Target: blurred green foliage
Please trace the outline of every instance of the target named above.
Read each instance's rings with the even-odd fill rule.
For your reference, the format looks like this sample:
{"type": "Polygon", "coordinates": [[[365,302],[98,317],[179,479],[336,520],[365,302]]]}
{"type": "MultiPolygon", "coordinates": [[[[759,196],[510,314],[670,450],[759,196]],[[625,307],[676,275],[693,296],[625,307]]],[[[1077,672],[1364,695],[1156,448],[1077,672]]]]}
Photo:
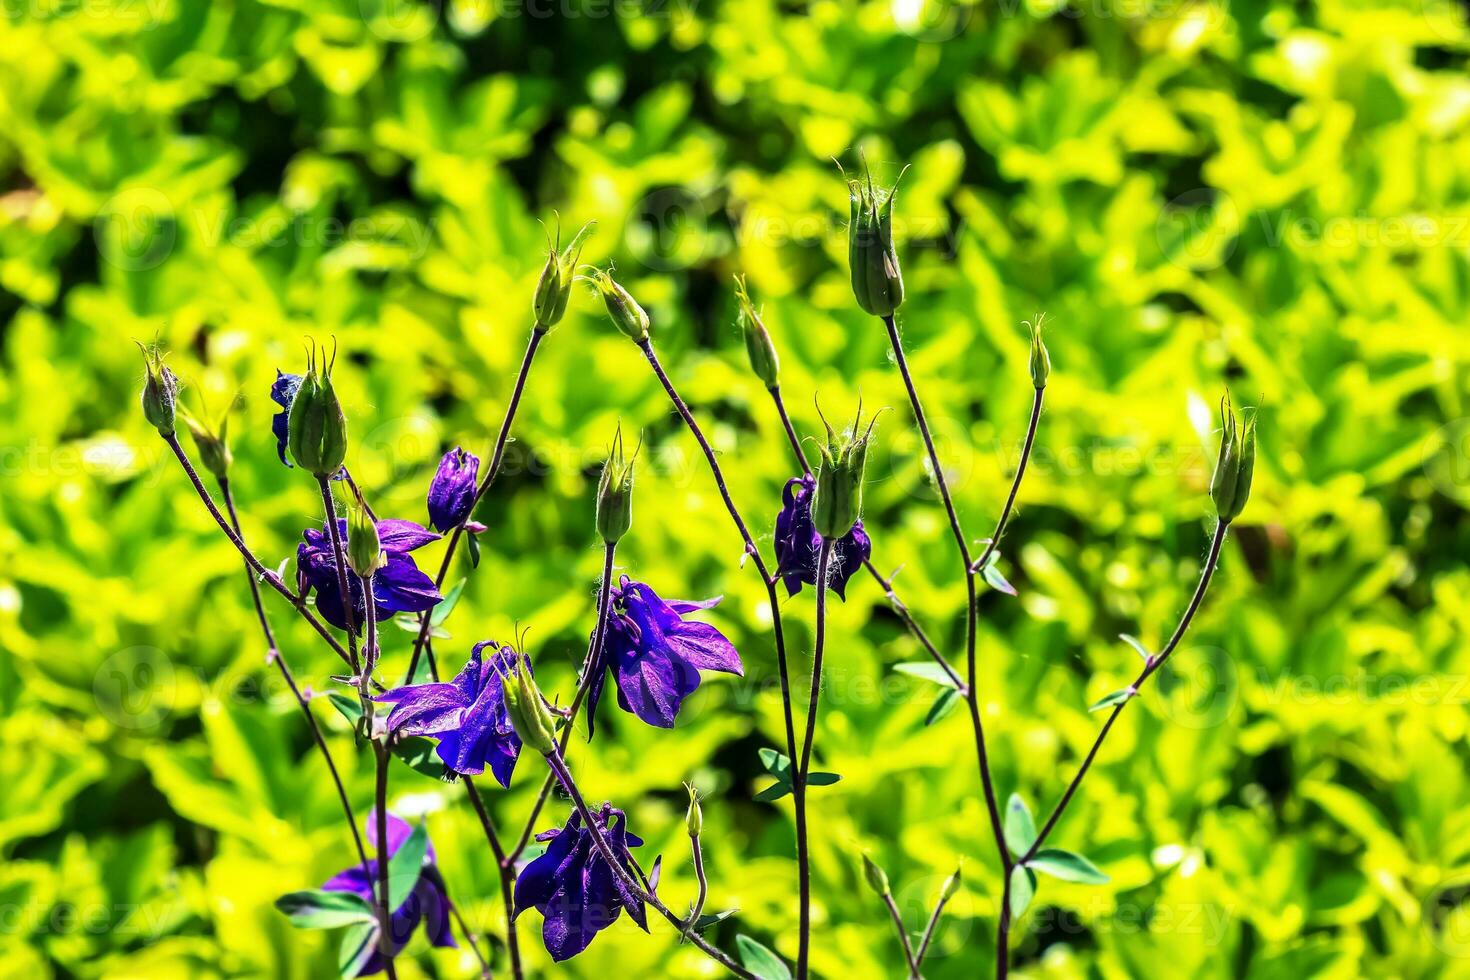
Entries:
{"type": "MultiPolygon", "coordinates": [[[[318,516],[310,479],[276,462],[266,392],[277,367],[300,370],[303,336],[337,337],[353,469],[381,513],[422,520],[427,479],[446,445],[487,448],[520,358],[548,222],[600,222],[583,260],[609,262],[652,313],[656,344],[723,457],[734,496],[764,540],[792,463],[736,328],[730,275],[744,272],[782,351],[785,395],[807,435],[818,430],[812,403],[889,405],[869,468],[868,519],[877,561],[945,650],[961,647],[964,586],[879,323],[856,312],[846,281],[844,188],[829,158],[866,158],[883,180],[909,162],[897,223],[910,298],[900,316],[968,531],[983,537],[1004,498],[1031,396],[1023,318],[1047,310],[1053,373],[1037,453],[1001,563],[1021,596],[983,598],[982,689],[1000,789],[1049,808],[1101,723],[1085,706],[1124,683],[1137,662],[1118,632],[1160,643],[1187,599],[1208,537],[1212,405],[1227,383],[1241,404],[1265,399],[1255,490],[1195,630],[1159,685],[1130,707],[1053,841],[1089,854],[1112,878],[1101,888],[1046,881],[1013,940],[1024,976],[1470,977],[1470,778],[1466,775],[1470,653],[1470,409],[1470,32],[1452,0],[1241,0],[881,2],[412,0],[15,0],[0,13],[0,461],[0,978],[309,977],[331,973],[330,937],[293,930],[271,901],[317,883],[352,860],[334,795],[292,700],[265,663],[239,563],[139,413],[137,340],[163,342],[195,411],[244,397],[231,427],[246,534],[273,564],[318,516]]],[[[506,469],[483,510],[485,555],[438,649],[452,663],[477,639],[525,630],[547,687],[566,692],[591,623],[599,562],[590,509],[597,468],[618,419],[646,439],[635,520],[619,564],[666,594],[727,597],[709,616],[744,652],[747,681],[711,676],[669,734],[607,707],[605,736],[571,755],[590,795],[614,799],[664,862],[663,894],[677,911],[692,892],[680,780],[702,789],[712,910],[740,909],[711,935],[727,949],[745,932],[790,957],[796,944],[790,800],[761,805],[758,749],[782,741],[768,610],[700,458],[639,355],[582,290],[537,360],[506,469]]],[[[881,906],[859,880],[861,851],[880,861],[914,930],[958,861],[965,875],[925,970],[930,978],[972,978],[988,968],[999,883],[962,714],[923,728],[936,688],[890,668],[923,655],[861,576],[835,611],[817,763],[844,778],[814,793],[816,970],[825,976],[898,977],[901,957],[881,906]]],[[[394,810],[426,816],[451,892],[479,931],[504,932],[492,862],[460,790],[398,768],[394,810]]],[[[706,976],[711,966],[660,923],[647,938],[623,920],[557,976],[706,976]]],[[[317,692],[337,662],[272,598],[283,650],[317,692]]],[[[371,760],[324,701],[316,704],[361,813],[371,793],[371,760]]],[[[472,977],[470,956],[417,939],[402,976],[472,977]]],[[[519,827],[538,781],[527,758],[511,792],[490,794],[498,820],[519,827]]],[[[797,665],[811,648],[811,590],[784,605],[797,665]]],[[[530,912],[520,927],[536,972],[551,973],[530,912]]],[[[403,659],[410,637],[389,630],[387,660],[403,659]]]]}

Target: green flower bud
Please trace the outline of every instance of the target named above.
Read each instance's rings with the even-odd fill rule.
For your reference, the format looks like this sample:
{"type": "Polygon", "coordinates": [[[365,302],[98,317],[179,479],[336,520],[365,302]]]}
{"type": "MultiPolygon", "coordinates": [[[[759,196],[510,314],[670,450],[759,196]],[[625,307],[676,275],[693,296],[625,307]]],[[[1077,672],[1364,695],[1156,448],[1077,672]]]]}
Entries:
{"type": "Polygon", "coordinates": [[[904,289],[899,264],[892,237],[892,210],[898,184],[885,192],[875,188],[869,171],[863,181],[848,179],[850,205],[849,246],[849,266],[854,294],[860,307],[869,314],[882,317],[891,316],[904,302],[904,289]]]}
{"type": "Polygon", "coordinates": [[[550,244],[547,259],[533,296],[533,312],[536,322],[536,329],[544,331],[556,325],[564,317],[575,275],[575,268],[586,239],[592,232],[596,222],[588,222],[577,233],[564,251],[560,249],[560,228],[558,224],[557,239],[550,244]]]}
{"type": "Polygon", "coordinates": [[[198,449],[201,462],[204,468],[220,480],[226,479],[232,462],[232,456],[226,440],[228,421],[228,411],[221,419],[217,431],[211,430],[205,422],[184,408],[180,407],[178,413],[192,437],[198,449]]]}
{"type": "Polygon", "coordinates": [[[1239,477],[1239,448],[1237,444],[1237,420],[1227,392],[1219,404],[1222,422],[1222,439],[1216,467],[1211,480],[1210,493],[1221,520],[1228,522],[1231,518],[1229,511],[1233,505],[1239,477]]]}
{"type": "Polygon", "coordinates": [[[685,787],[688,793],[690,801],[686,815],[686,831],[691,838],[697,838],[702,834],[703,824],[702,810],[700,806],[698,793],[692,784],[685,783],[685,787]]]}
{"type": "Polygon", "coordinates": [[[1034,387],[1039,390],[1046,387],[1050,369],[1049,353],[1042,340],[1042,325],[1045,318],[1045,313],[1038,313],[1033,321],[1026,321],[1031,336],[1029,365],[1034,387]]]}
{"type": "Polygon", "coordinates": [[[940,900],[943,902],[949,902],[957,893],[962,883],[961,869],[957,868],[955,872],[945,880],[941,890],[940,900]]]}
{"type": "Polygon", "coordinates": [[[142,407],[146,419],[165,438],[175,434],[176,428],[177,378],[163,362],[163,353],[156,347],[146,347],[140,344],[145,360],[146,375],[142,398],[142,407]]]}
{"type": "Polygon", "coordinates": [[[631,458],[624,459],[620,425],[614,437],[613,447],[604,465],[598,487],[596,502],[596,524],[598,532],[605,542],[611,544],[621,539],[631,527],[634,465],[640,449],[636,448],[631,458]]]}
{"type": "Polygon", "coordinates": [[[331,373],[335,360],[335,349],[330,363],[325,361],[320,372],[316,361],[315,347],[310,351],[308,367],[291,407],[288,419],[288,447],[295,462],[308,472],[320,478],[333,476],[341,467],[345,459],[347,434],[346,420],[332,382],[331,373]]]}
{"type": "Polygon", "coordinates": [[[885,871],[871,860],[868,854],[864,853],[862,857],[864,876],[870,888],[879,896],[887,896],[890,891],[889,881],[885,871]]]}
{"type": "Polygon", "coordinates": [[[367,579],[386,563],[386,556],[382,550],[378,531],[366,508],[359,503],[348,504],[347,513],[348,530],[347,551],[348,565],[359,578],[367,579]]]}
{"type": "Polygon", "coordinates": [[[739,309],[739,318],[749,362],[754,373],[770,390],[778,386],[779,359],[772,339],[749,297],[743,277],[736,277],[736,296],[739,309]]]}
{"type": "Polygon", "coordinates": [[[623,286],[616,282],[606,270],[594,270],[590,278],[604,300],[608,313],[614,324],[621,332],[635,342],[641,344],[648,340],[650,321],[648,315],[623,286]]]}
{"type": "Polygon", "coordinates": [[[811,509],[814,528],[825,540],[834,541],[846,535],[861,517],[866,460],[876,418],[871,419],[866,430],[859,434],[861,409],[860,404],[851,431],[837,434],[823,417],[828,443],[820,448],[821,457],[811,509]]]}
{"type": "Polygon", "coordinates": [[[525,666],[523,658],[518,656],[514,673],[503,681],[503,695],[508,716],[515,731],[525,745],[545,755],[550,755],[557,749],[554,738],[555,721],[540,692],[525,666]]]}

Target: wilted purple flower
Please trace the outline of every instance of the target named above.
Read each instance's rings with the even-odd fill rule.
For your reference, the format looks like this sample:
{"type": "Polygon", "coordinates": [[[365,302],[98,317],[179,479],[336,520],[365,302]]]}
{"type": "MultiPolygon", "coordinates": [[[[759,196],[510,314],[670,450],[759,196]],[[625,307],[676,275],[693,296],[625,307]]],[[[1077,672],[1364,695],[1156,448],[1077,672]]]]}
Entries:
{"type": "Polygon", "coordinates": [[[469,515],[474,503],[479,463],[478,457],[457,447],[444,455],[428,492],[427,502],[431,525],[441,533],[446,533],[466,519],[469,515]]]}
{"type": "MultiPolygon", "coordinates": [[[[443,599],[431,578],[418,569],[408,552],[439,539],[438,535],[410,521],[383,520],[375,522],[385,562],[373,575],[372,580],[378,621],[384,620],[399,612],[420,612],[430,609],[443,599]]],[[[303,532],[304,542],[297,547],[297,571],[303,594],[308,587],[317,590],[317,612],[338,629],[346,629],[332,544],[325,526],[320,530],[309,528],[303,532]]],[[[365,606],[360,579],[349,571],[348,582],[354,609],[354,623],[361,625],[365,616],[365,606]]],[[[337,519],[343,540],[348,534],[346,519],[337,519]]]]}
{"type": "MultiPolygon", "coordinates": [[[[811,511],[815,480],[810,474],[788,480],[783,492],[783,505],[775,524],[776,574],[782,577],[790,595],[798,594],[803,584],[815,585],[821,539],[814,527],[811,511]]],[[[847,534],[837,540],[833,547],[829,583],[832,591],[845,601],[845,586],[850,578],[870,555],[871,543],[859,519],[847,534]]]]}
{"type": "MultiPolygon", "coordinates": [[[[433,946],[457,947],[450,926],[451,905],[441,876],[435,863],[435,853],[430,843],[417,882],[406,900],[390,914],[390,943],[395,955],[407,944],[421,920],[433,946]]],[[[376,809],[367,816],[366,827],[369,844],[379,852],[379,858],[369,859],[365,865],[358,863],[338,873],[322,885],[323,890],[353,893],[370,905],[374,904],[374,884],[377,879],[377,862],[384,852],[377,838],[376,809]]],[[[389,861],[413,831],[408,823],[390,813],[387,817],[388,843],[386,850],[389,861]]],[[[373,932],[372,953],[355,975],[364,977],[384,969],[375,925],[373,932]]]]}
{"type": "Polygon", "coordinates": [[[303,380],[303,375],[281,372],[278,368],[277,377],[271,388],[271,398],[282,410],[272,418],[272,431],[276,438],[279,457],[282,463],[289,467],[293,465],[287,457],[288,423],[291,405],[303,380]]]}
{"type": "Polygon", "coordinates": [[[545,853],[528,863],[517,880],[514,897],[516,917],[533,906],[544,915],[543,940],[554,961],[564,961],[584,951],[598,932],[614,923],[625,908],[636,924],[647,931],[644,905],[603,857],[592,834],[600,832],[613,855],[630,875],[635,873],[629,847],[640,847],[644,842],[627,830],[625,813],[604,802],[600,812],[593,812],[596,829],[584,827],[580,814],[574,810],[565,827],[537,834],[537,841],[549,842],[545,853]]]}
{"type": "Polygon", "coordinates": [[[717,605],[719,597],[699,602],[661,599],[647,584],[633,582],[623,575],[620,587],[612,591],[610,612],[599,664],[593,665],[593,677],[588,696],[588,723],[590,736],[607,671],[612,670],[617,685],[619,706],[652,726],[671,729],[682,701],[700,685],[700,670],[714,670],[743,676],[743,666],[737,651],[723,634],[709,624],[684,620],[682,615],[717,605]]]}
{"type": "MultiPolygon", "coordinates": [[[[500,785],[508,787],[522,746],[505,709],[503,681],[514,672],[517,652],[509,646],[500,647],[491,640],[476,644],[466,665],[450,683],[428,683],[400,687],[376,697],[377,702],[395,705],[387,718],[388,731],[404,735],[428,736],[438,739],[437,754],[450,772],[463,775],[481,775],[487,766],[500,785]],[[493,651],[482,659],[481,652],[488,645],[493,651]]],[[[520,654],[529,670],[530,659],[520,654]]]]}

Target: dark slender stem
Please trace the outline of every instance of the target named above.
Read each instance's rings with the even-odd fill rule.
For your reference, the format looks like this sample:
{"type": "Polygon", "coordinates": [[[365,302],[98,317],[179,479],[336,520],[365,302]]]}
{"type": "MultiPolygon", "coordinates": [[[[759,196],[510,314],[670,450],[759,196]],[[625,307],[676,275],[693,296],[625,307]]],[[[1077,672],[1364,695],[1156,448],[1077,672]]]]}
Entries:
{"type": "Polygon", "coordinates": [[[364,655],[364,670],[359,685],[362,698],[366,701],[371,698],[370,687],[370,680],[376,670],[380,657],[379,640],[376,623],[377,619],[375,596],[373,592],[371,575],[359,577],[365,599],[365,617],[364,632],[365,636],[364,655]]]}
{"type": "Polygon", "coordinates": [[[180,463],[199,497],[220,528],[242,556],[250,570],[290,603],[300,616],[308,622],[346,664],[354,666],[347,650],[338,642],[331,632],[307,607],[303,598],[286,586],[275,572],[265,567],[224,517],[206,489],[175,435],[163,437],[180,463]]]}
{"type": "Polygon", "coordinates": [[[389,751],[384,742],[373,741],[377,767],[375,797],[378,850],[377,870],[378,874],[378,893],[375,904],[379,922],[379,951],[389,980],[397,980],[391,929],[388,842],[386,801],[388,781],[389,751]]]}
{"type": "MultiPolygon", "coordinates": [[[[326,477],[318,477],[325,518],[333,550],[334,564],[342,599],[343,611],[349,650],[354,671],[363,674],[360,664],[356,644],[356,624],[348,576],[346,557],[329,482],[326,477]]],[[[362,689],[366,692],[366,680],[362,689]]]]}
{"type": "Polygon", "coordinates": [[[919,976],[918,966],[912,945],[898,908],[891,894],[886,892],[883,896],[886,907],[900,939],[907,966],[911,980],[916,980],[919,976]]]}
{"type": "MultiPolygon", "coordinates": [[[[819,708],[826,625],[826,599],[833,541],[824,537],[820,546],[816,573],[815,626],[811,683],[800,762],[793,777],[793,794],[800,801],[801,811],[805,813],[805,799],[819,708]]],[[[806,859],[799,862],[799,895],[800,903],[797,978],[801,980],[808,975],[810,938],[810,886],[808,830],[804,819],[798,828],[798,850],[806,859]]]]}
{"type": "MultiPolygon", "coordinates": [[[[604,560],[599,589],[597,621],[579,678],[579,683],[568,714],[568,720],[559,737],[560,751],[564,754],[569,744],[577,713],[599,671],[605,669],[601,664],[601,654],[611,602],[612,579],[617,542],[607,542],[604,546],[604,560]]],[[[543,784],[517,843],[504,860],[505,866],[510,867],[524,851],[532,835],[535,823],[551,791],[555,778],[550,773],[543,784]]]]}
{"type": "Polygon", "coordinates": [[[473,932],[459,910],[457,905],[451,904],[450,911],[457,925],[469,944],[473,954],[480,966],[481,974],[481,980],[492,980],[492,971],[490,966],[481,950],[473,932]]]}
{"type": "Polygon", "coordinates": [[[981,555],[974,563],[974,567],[977,571],[983,569],[998,547],[1011,515],[1027,466],[1032,450],[1043,405],[1044,389],[1038,388],[1035,392],[1026,434],[1016,472],[1012,482],[1008,496],[991,537],[981,555]]]}
{"type": "Polygon", "coordinates": [[[813,471],[801,445],[791,419],[785,407],[779,386],[773,386],[768,389],[782,423],[786,436],[795,456],[800,464],[804,473],[810,475],[813,471]]]}
{"type": "Polygon", "coordinates": [[[918,976],[918,971],[926,955],[935,933],[948,899],[942,893],[929,919],[914,958],[915,976],[918,976]]]}
{"type": "Polygon", "coordinates": [[[706,901],[708,893],[708,884],[704,864],[700,839],[696,836],[691,836],[691,853],[698,886],[698,893],[687,920],[686,933],[693,931],[697,925],[706,901]]]}
{"type": "MultiPolygon", "coordinates": [[[[644,340],[639,345],[674,407],[699,445],[729,514],[743,540],[746,552],[751,558],[765,586],[771,616],[781,694],[787,757],[796,765],[797,747],[789,668],[777,584],[779,580],[770,573],[730,494],[716,456],[687,405],[678,393],[661,364],[649,340],[644,340]]],[[[793,795],[798,846],[799,876],[809,874],[805,848],[805,791],[794,789],[793,795]]]]}
{"type": "Polygon", "coordinates": [[[996,938],[996,963],[995,974],[996,980],[1007,980],[1009,968],[1009,938],[1011,919],[1010,903],[1011,899],[1011,876],[1009,872],[1005,876],[998,914],[996,938]]]}
{"type": "MultiPolygon", "coordinates": [[[[1147,662],[1131,687],[1135,694],[1141,687],[1167,660],[1178,646],[1200,606],[1214,573],[1229,527],[1229,523],[1221,521],[1216,527],[1204,568],[1191,600],[1167,644],[1147,662]]],[[[1020,863],[1030,859],[1044,843],[1090,768],[1110,729],[1132,697],[1114,707],[1075,775],[1020,863]]]]}
{"type": "Polygon", "coordinates": [[[977,597],[974,568],[967,541],[951,496],[919,396],[910,373],[894,316],[883,317],[897,365],[906,388],[911,408],[924,443],[937,488],[949,519],[952,532],[964,568],[967,594],[966,635],[966,700],[975,742],[978,765],[992,831],[1003,873],[1009,875],[1011,860],[1004,841],[1003,826],[989,763],[977,690],[977,597]]]}
{"type": "Polygon", "coordinates": [[[464,780],[467,793],[479,819],[495,859],[501,894],[505,910],[507,926],[507,942],[513,977],[519,980],[524,976],[514,915],[513,882],[514,875],[513,868],[506,860],[506,855],[493,823],[472,778],[465,775],[464,780]]]}
{"type": "Polygon", "coordinates": [[[379,520],[377,516],[348,469],[344,466],[341,471],[344,480],[352,492],[353,498],[360,502],[369,518],[375,522],[379,520]]]}
{"type": "MultiPolygon", "coordinates": [[[[362,837],[342,779],[307,700],[302,694],[284,655],[278,648],[255,576],[247,564],[247,577],[256,614],[268,648],[268,659],[274,663],[303,713],[315,743],[329,771],[366,878],[370,883],[372,879],[369,862],[362,837]]],[[[227,479],[221,477],[218,482],[232,528],[240,541],[244,540],[230,485],[227,479]]]]}
{"type": "MultiPolygon", "coordinates": [[[[436,587],[442,590],[443,585],[459,542],[465,531],[465,525],[499,473],[512,424],[525,389],[530,369],[537,350],[548,330],[538,323],[531,333],[497,437],[489,465],[479,484],[465,519],[453,530],[435,580],[436,587]]],[[[411,681],[430,633],[431,613],[426,611],[420,614],[420,627],[414,645],[406,681],[411,681]]],[[[431,677],[438,681],[437,666],[431,662],[431,677]]]]}
{"type": "MultiPolygon", "coordinates": [[[[966,685],[948,661],[932,642],[894,589],[891,577],[885,577],[869,559],[863,559],[863,565],[883,590],[892,608],[924,649],[946,673],[954,686],[963,696],[966,692],[966,685]]],[[[804,472],[809,475],[813,472],[802,448],[778,386],[768,389],[794,455],[804,472]]]]}
{"type": "MultiPolygon", "coordinates": [[[[601,831],[602,824],[594,818],[561,754],[558,750],[545,757],[549,765],[570,796],[600,855],[612,871],[634,895],[638,899],[651,906],[672,925],[683,932],[684,923],[657,896],[645,888],[641,882],[612,851],[601,831]]],[[[746,980],[760,980],[753,974],[744,968],[721,950],[713,946],[699,934],[693,931],[686,933],[688,940],[733,974],[746,980]]]]}

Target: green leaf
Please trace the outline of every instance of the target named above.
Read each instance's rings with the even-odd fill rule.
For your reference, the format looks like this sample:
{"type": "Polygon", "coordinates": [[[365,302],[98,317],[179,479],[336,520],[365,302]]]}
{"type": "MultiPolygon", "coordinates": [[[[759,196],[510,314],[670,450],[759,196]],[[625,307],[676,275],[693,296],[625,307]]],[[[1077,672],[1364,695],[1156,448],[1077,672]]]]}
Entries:
{"type": "Polygon", "coordinates": [[[1110,878],[1083,856],[1059,849],[1051,848],[1042,848],[1027,862],[1027,866],[1061,880],[1090,884],[1102,884],[1108,882],[1110,878]]]}
{"type": "Polygon", "coordinates": [[[427,832],[423,825],[419,824],[391,857],[388,866],[389,888],[389,907],[395,911],[407,900],[420,877],[428,844],[427,832]]]}
{"type": "Polygon", "coordinates": [[[1032,814],[1023,799],[1017,794],[1013,793],[1008,799],[1003,826],[1003,834],[1007,845],[1014,855],[1019,856],[1025,854],[1035,841],[1037,832],[1032,814]]]}
{"type": "Polygon", "coordinates": [[[700,916],[694,926],[694,931],[701,932],[738,913],[739,909],[730,909],[715,913],[706,913],[700,916]]]}
{"type": "Polygon", "coordinates": [[[793,789],[791,783],[778,781],[755,795],[753,799],[758,802],[772,802],[778,800],[791,793],[793,789]]]}
{"type": "Polygon", "coordinates": [[[936,661],[921,661],[896,664],[893,669],[897,672],[935,683],[951,689],[955,689],[955,684],[948,674],[936,661]]]}
{"type": "MultiPolygon", "coordinates": [[[[403,631],[417,636],[421,628],[417,613],[402,613],[393,618],[393,624],[403,631]]],[[[432,625],[433,621],[431,617],[431,627],[428,635],[436,639],[447,639],[452,638],[451,634],[447,631],[432,625]]]]}
{"type": "Polygon", "coordinates": [[[993,589],[1010,596],[1017,596],[1017,591],[1006,579],[996,566],[997,552],[981,571],[982,577],[987,584],[993,589]]]}
{"type": "Polygon", "coordinates": [[[461,578],[443,597],[442,601],[435,606],[430,616],[430,624],[436,627],[442,624],[448,617],[460,599],[468,578],[461,578]]]}
{"type": "Polygon", "coordinates": [[[1119,638],[1121,639],[1133,648],[1146,663],[1153,658],[1154,654],[1135,637],[1129,634],[1119,634],[1119,638]]]}
{"type": "Polygon", "coordinates": [[[959,690],[952,688],[947,688],[940,693],[927,713],[923,723],[924,727],[931,726],[949,715],[957,705],[960,699],[959,690]]]}
{"type": "Polygon", "coordinates": [[[337,691],[332,691],[327,693],[328,700],[355,729],[360,723],[362,718],[362,709],[360,701],[357,697],[352,697],[337,691]]]}
{"type": "Polygon", "coordinates": [[[1131,687],[1110,693],[1089,707],[1089,713],[1124,703],[1135,695],[1136,691],[1131,687]]]}
{"type": "Polygon", "coordinates": [[[1036,881],[1034,873],[1028,867],[1017,865],[1012,868],[1010,875],[1010,895],[1009,906],[1012,919],[1016,920],[1020,918],[1029,906],[1035,893],[1036,881]]]}
{"type": "Polygon", "coordinates": [[[764,769],[777,779],[790,782],[790,775],[791,761],[783,754],[771,748],[761,748],[758,753],[764,769]]]}
{"type": "Polygon", "coordinates": [[[443,779],[446,769],[445,765],[436,752],[436,743],[428,738],[415,736],[401,739],[394,744],[391,750],[394,756],[414,771],[437,781],[443,779]]]}
{"type": "Polygon", "coordinates": [[[278,898],[275,902],[275,907],[289,918],[294,927],[304,929],[328,929],[359,922],[375,923],[374,912],[369,904],[354,893],[316,889],[289,893],[278,898]]]}
{"type": "Polygon", "coordinates": [[[736,943],[741,961],[744,966],[762,980],[790,980],[792,974],[784,962],[773,952],[749,937],[742,934],[737,936],[736,943]]]}
{"type": "Polygon", "coordinates": [[[808,773],[807,780],[807,785],[812,786],[823,786],[835,784],[842,779],[840,775],[832,772],[816,771],[808,773]]]}
{"type": "Polygon", "coordinates": [[[378,943],[378,933],[376,921],[354,925],[343,935],[339,949],[338,962],[339,976],[345,979],[356,977],[372,955],[378,943]]]}
{"type": "Polygon", "coordinates": [[[478,568],[481,552],[480,546],[476,534],[466,532],[467,547],[471,562],[472,568],[478,568]]]}

